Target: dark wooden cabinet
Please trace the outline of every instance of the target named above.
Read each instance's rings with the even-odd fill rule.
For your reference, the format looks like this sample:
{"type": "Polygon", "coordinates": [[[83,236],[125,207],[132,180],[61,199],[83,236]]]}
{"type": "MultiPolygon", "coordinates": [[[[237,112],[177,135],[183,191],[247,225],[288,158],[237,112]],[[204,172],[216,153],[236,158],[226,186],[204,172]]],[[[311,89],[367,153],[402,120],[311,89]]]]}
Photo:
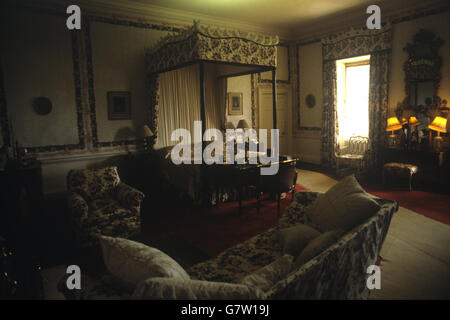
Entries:
{"type": "Polygon", "coordinates": [[[8,282],[16,283],[8,290],[2,292],[3,298],[21,299],[26,298],[42,298],[42,280],[40,276],[40,259],[43,248],[43,230],[42,226],[43,216],[43,204],[41,164],[37,161],[24,166],[14,162],[9,163],[4,171],[0,171],[0,190],[1,194],[0,213],[0,239],[2,239],[2,257],[0,265],[3,273],[6,272],[12,280],[8,282]]]}
{"type": "Polygon", "coordinates": [[[448,150],[440,152],[417,150],[405,150],[401,149],[385,148],[383,151],[383,163],[394,162],[407,163],[416,165],[419,167],[419,171],[413,179],[414,186],[421,188],[432,189],[440,191],[449,191],[450,187],[450,154],[448,150]]]}

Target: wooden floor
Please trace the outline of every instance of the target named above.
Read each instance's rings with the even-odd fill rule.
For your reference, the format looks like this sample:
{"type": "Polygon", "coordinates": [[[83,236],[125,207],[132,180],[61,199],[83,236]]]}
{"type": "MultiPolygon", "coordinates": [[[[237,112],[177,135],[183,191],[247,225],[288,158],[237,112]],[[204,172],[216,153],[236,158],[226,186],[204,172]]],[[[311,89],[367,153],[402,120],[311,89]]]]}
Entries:
{"type": "MultiPolygon", "coordinates": [[[[450,226],[428,218],[405,208],[400,207],[393,217],[388,234],[384,243],[381,253],[383,260],[381,264],[381,290],[372,290],[370,299],[450,299],[450,226]]],[[[325,192],[337,182],[322,173],[306,170],[299,170],[298,183],[312,191],[325,192]]]]}

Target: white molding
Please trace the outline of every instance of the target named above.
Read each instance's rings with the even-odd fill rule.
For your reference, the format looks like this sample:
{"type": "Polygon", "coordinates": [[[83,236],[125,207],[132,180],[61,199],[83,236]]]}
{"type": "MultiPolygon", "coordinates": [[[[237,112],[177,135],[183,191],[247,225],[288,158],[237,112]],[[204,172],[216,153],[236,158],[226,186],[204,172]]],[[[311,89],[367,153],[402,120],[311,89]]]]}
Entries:
{"type": "Polygon", "coordinates": [[[71,162],[84,161],[98,160],[107,158],[115,156],[125,155],[129,153],[128,151],[117,151],[115,152],[101,152],[97,153],[77,154],[64,155],[44,157],[38,157],[38,159],[43,165],[47,165],[63,163],[71,162]]]}

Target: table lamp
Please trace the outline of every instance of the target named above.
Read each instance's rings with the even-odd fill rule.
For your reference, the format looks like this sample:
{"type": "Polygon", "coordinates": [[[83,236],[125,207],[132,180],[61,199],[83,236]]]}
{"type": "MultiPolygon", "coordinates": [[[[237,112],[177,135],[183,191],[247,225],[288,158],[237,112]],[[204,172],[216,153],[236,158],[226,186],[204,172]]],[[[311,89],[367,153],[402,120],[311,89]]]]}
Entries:
{"type": "Polygon", "coordinates": [[[392,131],[391,135],[389,135],[388,144],[390,147],[394,147],[396,143],[396,136],[394,133],[394,131],[401,129],[402,129],[402,126],[397,117],[391,117],[387,119],[387,126],[386,131],[392,131]]]}
{"type": "Polygon", "coordinates": [[[442,143],[443,139],[440,135],[441,132],[446,133],[447,132],[446,127],[447,123],[447,119],[444,118],[437,115],[429,126],[428,124],[428,128],[432,130],[437,131],[437,135],[438,136],[434,137],[433,144],[433,149],[436,151],[440,151],[442,147],[442,143]]]}
{"type": "Polygon", "coordinates": [[[141,129],[141,130],[140,134],[143,139],[143,148],[145,152],[149,151],[150,147],[151,147],[150,140],[154,138],[154,135],[150,128],[149,129],[148,125],[144,125],[141,129]]]}
{"type": "Polygon", "coordinates": [[[241,119],[241,121],[240,119],[236,128],[241,129],[245,129],[250,128],[250,127],[245,119],[241,119]]]}
{"type": "Polygon", "coordinates": [[[415,116],[411,116],[409,119],[409,125],[410,127],[414,127],[420,124],[420,123],[416,117],[415,116]]]}
{"type": "Polygon", "coordinates": [[[226,128],[224,129],[235,129],[235,128],[232,122],[227,122],[224,127],[226,128]]]}

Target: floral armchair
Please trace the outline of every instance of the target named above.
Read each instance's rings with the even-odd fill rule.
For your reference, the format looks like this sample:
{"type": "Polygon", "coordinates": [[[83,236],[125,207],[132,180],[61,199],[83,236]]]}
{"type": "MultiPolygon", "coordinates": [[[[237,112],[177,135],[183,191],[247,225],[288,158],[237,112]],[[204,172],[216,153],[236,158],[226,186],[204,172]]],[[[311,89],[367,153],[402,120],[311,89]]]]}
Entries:
{"type": "Polygon", "coordinates": [[[98,169],[72,170],[67,174],[68,203],[70,218],[78,244],[82,247],[89,247],[97,244],[97,235],[101,234],[109,236],[129,238],[139,233],[141,228],[140,211],[141,203],[144,197],[143,193],[120,181],[120,178],[117,171],[117,167],[106,167],[98,169]]]}

